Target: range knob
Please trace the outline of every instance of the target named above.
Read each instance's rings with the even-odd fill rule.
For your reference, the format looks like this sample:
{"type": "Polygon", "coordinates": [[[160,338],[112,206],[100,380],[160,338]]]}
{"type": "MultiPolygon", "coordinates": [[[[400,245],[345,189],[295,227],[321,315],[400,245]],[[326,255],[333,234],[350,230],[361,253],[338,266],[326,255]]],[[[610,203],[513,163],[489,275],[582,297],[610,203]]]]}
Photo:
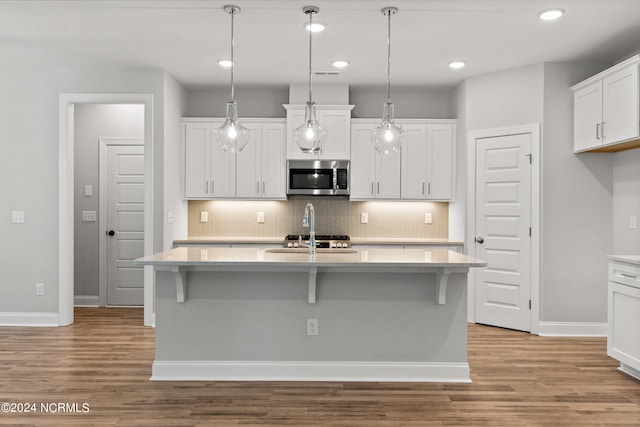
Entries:
{"type": "Polygon", "coordinates": [[[333,248],[337,247],[337,246],[336,242],[332,241],[330,243],[330,247],[333,248]]]}
{"type": "Polygon", "coordinates": [[[292,248],[293,247],[293,243],[289,242],[287,245],[288,248],[292,248]]]}
{"type": "Polygon", "coordinates": [[[342,243],[337,243],[336,246],[338,248],[342,248],[343,247],[342,243]]]}
{"type": "Polygon", "coordinates": [[[293,243],[293,247],[296,248],[300,245],[297,243],[293,243]]]}

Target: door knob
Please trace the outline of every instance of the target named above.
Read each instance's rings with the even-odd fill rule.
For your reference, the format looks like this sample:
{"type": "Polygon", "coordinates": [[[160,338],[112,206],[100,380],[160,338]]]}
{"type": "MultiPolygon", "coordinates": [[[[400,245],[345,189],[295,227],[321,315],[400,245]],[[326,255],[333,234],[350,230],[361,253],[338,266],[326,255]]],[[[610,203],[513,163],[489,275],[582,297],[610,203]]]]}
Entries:
{"type": "Polygon", "coordinates": [[[483,237],[478,237],[475,239],[476,243],[481,244],[485,241],[484,240],[483,237]]]}
{"type": "Polygon", "coordinates": [[[109,236],[113,236],[115,235],[115,231],[113,230],[108,230],[106,234],[109,236]]]}

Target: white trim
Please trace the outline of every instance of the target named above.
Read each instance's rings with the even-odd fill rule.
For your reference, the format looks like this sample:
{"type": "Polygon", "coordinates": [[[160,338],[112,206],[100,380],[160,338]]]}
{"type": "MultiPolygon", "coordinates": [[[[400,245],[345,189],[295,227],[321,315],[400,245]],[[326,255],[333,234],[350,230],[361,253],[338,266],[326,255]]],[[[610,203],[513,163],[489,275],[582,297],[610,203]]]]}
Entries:
{"type": "Polygon", "coordinates": [[[373,362],[300,362],[296,361],[276,362],[254,361],[238,362],[230,361],[154,361],[152,368],[152,381],[192,381],[196,380],[211,381],[356,381],[379,382],[450,382],[471,383],[468,363],[373,362]]]}
{"type": "Polygon", "coordinates": [[[74,307],[99,307],[99,295],[74,295],[74,307]]]}
{"type": "MultiPolygon", "coordinates": [[[[154,96],[150,94],[139,94],[61,93],[59,97],[59,226],[58,261],[59,270],[58,279],[58,326],[72,325],[74,318],[74,211],[74,105],[88,103],[117,104],[144,104],[145,188],[145,231],[144,254],[150,254],[154,252],[153,213],[154,181],[153,164],[154,152],[153,148],[154,134],[153,118],[154,114],[154,96]]],[[[152,325],[154,283],[153,271],[151,267],[144,267],[144,325],[152,325]]]]}
{"type": "Polygon", "coordinates": [[[640,370],[636,369],[633,367],[624,363],[621,363],[618,369],[619,370],[624,373],[638,380],[640,380],[640,370]]]}
{"type": "Polygon", "coordinates": [[[54,327],[58,326],[58,313],[15,312],[5,312],[0,314],[0,326],[19,326],[42,327],[54,327]]]}
{"type": "MultiPolygon", "coordinates": [[[[541,189],[541,172],[542,168],[541,155],[541,136],[539,123],[474,131],[469,131],[467,141],[467,205],[466,209],[467,227],[465,238],[465,246],[467,254],[475,257],[475,244],[472,244],[476,235],[475,226],[476,211],[475,206],[476,147],[475,140],[485,138],[527,133],[531,134],[531,150],[532,154],[531,181],[531,225],[532,229],[531,244],[531,295],[530,332],[538,335],[540,320],[540,283],[541,257],[540,253],[541,243],[541,218],[540,213],[542,208],[541,189]]],[[[476,268],[468,273],[468,320],[473,323],[476,319],[475,304],[476,292],[475,294],[476,268]]]]}
{"type": "MultiPolygon", "coordinates": [[[[107,203],[107,147],[113,146],[144,145],[144,139],[137,137],[124,138],[116,137],[103,137],[99,139],[99,238],[99,306],[105,306],[108,304],[107,295],[108,295],[107,284],[107,241],[106,237],[108,208],[107,203]]],[[[145,211],[149,209],[145,204],[145,211]]]]}
{"type": "Polygon", "coordinates": [[[542,321],[539,322],[538,335],[543,336],[581,337],[607,337],[607,323],[585,322],[550,322],[542,321]]]}

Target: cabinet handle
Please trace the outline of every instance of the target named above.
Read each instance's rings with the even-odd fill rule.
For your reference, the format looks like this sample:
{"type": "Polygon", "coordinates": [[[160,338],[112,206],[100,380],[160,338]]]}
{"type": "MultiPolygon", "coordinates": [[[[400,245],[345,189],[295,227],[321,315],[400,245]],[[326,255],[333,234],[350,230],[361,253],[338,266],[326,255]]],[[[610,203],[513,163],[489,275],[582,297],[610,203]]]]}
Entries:
{"type": "Polygon", "coordinates": [[[259,181],[256,181],[256,194],[259,194],[259,185],[260,185],[259,181]]]}
{"type": "Polygon", "coordinates": [[[597,123],[596,126],[596,139],[601,139],[599,135],[600,135],[600,123],[597,123]]]}
{"type": "Polygon", "coordinates": [[[209,182],[207,179],[205,182],[205,194],[209,194],[209,182]]]}
{"type": "Polygon", "coordinates": [[[215,191],[215,181],[213,180],[211,180],[211,194],[213,195],[215,191]]]}
{"type": "Polygon", "coordinates": [[[605,133],[605,128],[606,122],[602,122],[602,128],[601,135],[602,139],[605,139],[606,138],[605,133]]]}
{"type": "Polygon", "coordinates": [[[431,184],[429,181],[428,186],[428,193],[430,196],[431,192],[431,184]]]}
{"type": "Polygon", "coordinates": [[[620,272],[622,273],[619,273],[621,277],[622,276],[626,278],[635,279],[633,280],[637,279],[637,276],[624,273],[620,272]]]}
{"type": "Polygon", "coordinates": [[[377,194],[380,194],[380,183],[378,180],[377,185],[377,194]]]}
{"type": "Polygon", "coordinates": [[[374,192],[374,183],[372,180],[371,185],[371,193],[373,196],[374,192]]]}
{"type": "Polygon", "coordinates": [[[266,190],[266,188],[265,181],[262,181],[262,193],[264,194],[266,190]]]}
{"type": "Polygon", "coordinates": [[[425,195],[425,182],[422,182],[422,195],[425,195]]]}

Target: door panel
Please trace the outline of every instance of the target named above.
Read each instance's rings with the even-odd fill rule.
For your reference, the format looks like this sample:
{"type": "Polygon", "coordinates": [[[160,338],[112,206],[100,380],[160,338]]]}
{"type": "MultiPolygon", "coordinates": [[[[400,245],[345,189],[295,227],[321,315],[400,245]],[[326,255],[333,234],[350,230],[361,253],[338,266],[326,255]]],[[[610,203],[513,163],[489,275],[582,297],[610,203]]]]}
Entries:
{"type": "Polygon", "coordinates": [[[143,267],[133,265],[133,260],[144,255],[144,146],[135,146],[112,145],[107,147],[107,230],[113,230],[115,234],[107,238],[107,305],[143,305],[143,267]]]}
{"type": "Polygon", "coordinates": [[[531,150],[531,134],[520,134],[476,139],[476,257],[486,260],[488,265],[485,269],[477,271],[476,282],[476,322],[526,331],[531,329],[529,304],[531,288],[530,278],[531,264],[530,237],[529,233],[531,220],[531,170],[529,157],[531,150]]]}

